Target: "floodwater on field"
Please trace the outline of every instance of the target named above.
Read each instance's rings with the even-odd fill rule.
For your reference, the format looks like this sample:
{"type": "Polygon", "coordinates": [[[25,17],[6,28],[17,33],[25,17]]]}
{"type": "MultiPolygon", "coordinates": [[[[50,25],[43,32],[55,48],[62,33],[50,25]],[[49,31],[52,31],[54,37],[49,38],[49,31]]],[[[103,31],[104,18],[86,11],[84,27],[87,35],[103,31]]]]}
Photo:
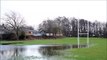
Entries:
{"type": "MultiPolygon", "coordinates": [[[[65,50],[74,48],[78,48],[78,45],[29,45],[21,46],[7,45],[0,45],[0,60],[74,60],[76,59],[68,58],[70,59],[63,57],[66,56],[68,55],[68,53],[64,52],[65,50]]],[[[86,47],[86,45],[80,45],[81,49],[83,47],[86,47]]]]}

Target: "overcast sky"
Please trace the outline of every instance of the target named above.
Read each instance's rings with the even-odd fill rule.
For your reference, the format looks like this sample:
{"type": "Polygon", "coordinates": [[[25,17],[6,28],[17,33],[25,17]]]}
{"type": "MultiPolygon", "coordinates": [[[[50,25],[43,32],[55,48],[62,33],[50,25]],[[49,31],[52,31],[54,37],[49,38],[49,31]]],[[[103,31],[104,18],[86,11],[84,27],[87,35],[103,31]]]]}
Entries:
{"type": "Polygon", "coordinates": [[[104,1],[78,1],[80,0],[76,1],[29,1],[31,0],[25,1],[11,1],[13,0],[8,1],[4,1],[2,0],[1,3],[1,16],[5,15],[3,14],[10,11],[11,10],[19,13],[25,18],[26,24],[31,25],[35,27],[39,26],[37,25],[39,24],[44,20],[49,19],[53,19],[59,16],[73,17],[81,19],[81,18],[92,21],[92,22],[96,20],[97,20],[101,22],[106,22],[106,0],[104,1]]]}

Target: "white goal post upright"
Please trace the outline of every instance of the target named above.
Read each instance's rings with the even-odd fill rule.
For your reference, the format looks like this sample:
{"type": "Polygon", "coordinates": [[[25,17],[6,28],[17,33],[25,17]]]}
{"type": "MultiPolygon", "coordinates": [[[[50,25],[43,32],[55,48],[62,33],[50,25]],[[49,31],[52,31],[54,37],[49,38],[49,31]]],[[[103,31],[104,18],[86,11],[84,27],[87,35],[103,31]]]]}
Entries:
{"type": "Polygon", "coordinates": [[[89,49],[89,21],[87,21],[87,46],[89,49]]]}
{"type": "Polygon", "coordinates": [[[86,41],[88,49],[89,47],[89,21],[87,21],[87,33],[81,33],[79,30],[79,18],[78,20],[78,25],[77,29],[78,27],[77,31],[78,29],[77,33],[78,37],[77,40],[78,44],[78,48],[80,48],[80,34],[86,34],[87,36],[87,43],[86,41]]]}
{"type": "Polygon", "coordinates": [[[77,32],[78,36],[77,40],[78,42],[78,49],[80,44],[80,43],[79,39],[80,41],[79,36],[79,18],[78,21],[78,34],[77,32]]]}

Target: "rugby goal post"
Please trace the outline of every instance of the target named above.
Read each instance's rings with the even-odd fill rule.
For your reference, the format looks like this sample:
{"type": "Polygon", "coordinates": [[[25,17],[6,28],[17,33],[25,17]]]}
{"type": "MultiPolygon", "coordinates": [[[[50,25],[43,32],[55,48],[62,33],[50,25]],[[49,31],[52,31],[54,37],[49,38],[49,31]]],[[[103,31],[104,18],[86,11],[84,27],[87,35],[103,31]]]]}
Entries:
{"type": "Polygon", "coordinates": [[[85,33],[81,33],[79,30],[79,18],[78,20],[78,24],[77,27],[78,25],[77,29],[78,27],[77,36],[78,36],[77,40],[78,44],[77,42],[78,46],[79,49],[80,47],[80,34],[83,35],[83,34],[87,35],[87,42],[86,42],[88,49],[89,47],[89,21],[87,21],[87,32],[85,33]]]}

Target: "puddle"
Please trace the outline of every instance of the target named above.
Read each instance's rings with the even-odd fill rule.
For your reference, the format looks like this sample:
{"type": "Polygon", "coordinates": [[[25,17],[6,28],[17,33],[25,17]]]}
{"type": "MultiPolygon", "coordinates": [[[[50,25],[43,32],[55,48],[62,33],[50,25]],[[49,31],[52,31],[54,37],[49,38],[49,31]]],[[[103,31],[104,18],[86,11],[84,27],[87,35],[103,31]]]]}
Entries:
{"type": "MultiPolygon", "coordinates": [[[[64,50],[68,49],[72,48],[70,49],[75,48],[79,47],[76,45],[32,45],[20,46],[6,45],[0,45],[0,60],[68,60],[63,58],[64,53],[63,55],[64,50]]],[[[86,45],[80,45],[80,47],[86,47],[86,45]]]]}

